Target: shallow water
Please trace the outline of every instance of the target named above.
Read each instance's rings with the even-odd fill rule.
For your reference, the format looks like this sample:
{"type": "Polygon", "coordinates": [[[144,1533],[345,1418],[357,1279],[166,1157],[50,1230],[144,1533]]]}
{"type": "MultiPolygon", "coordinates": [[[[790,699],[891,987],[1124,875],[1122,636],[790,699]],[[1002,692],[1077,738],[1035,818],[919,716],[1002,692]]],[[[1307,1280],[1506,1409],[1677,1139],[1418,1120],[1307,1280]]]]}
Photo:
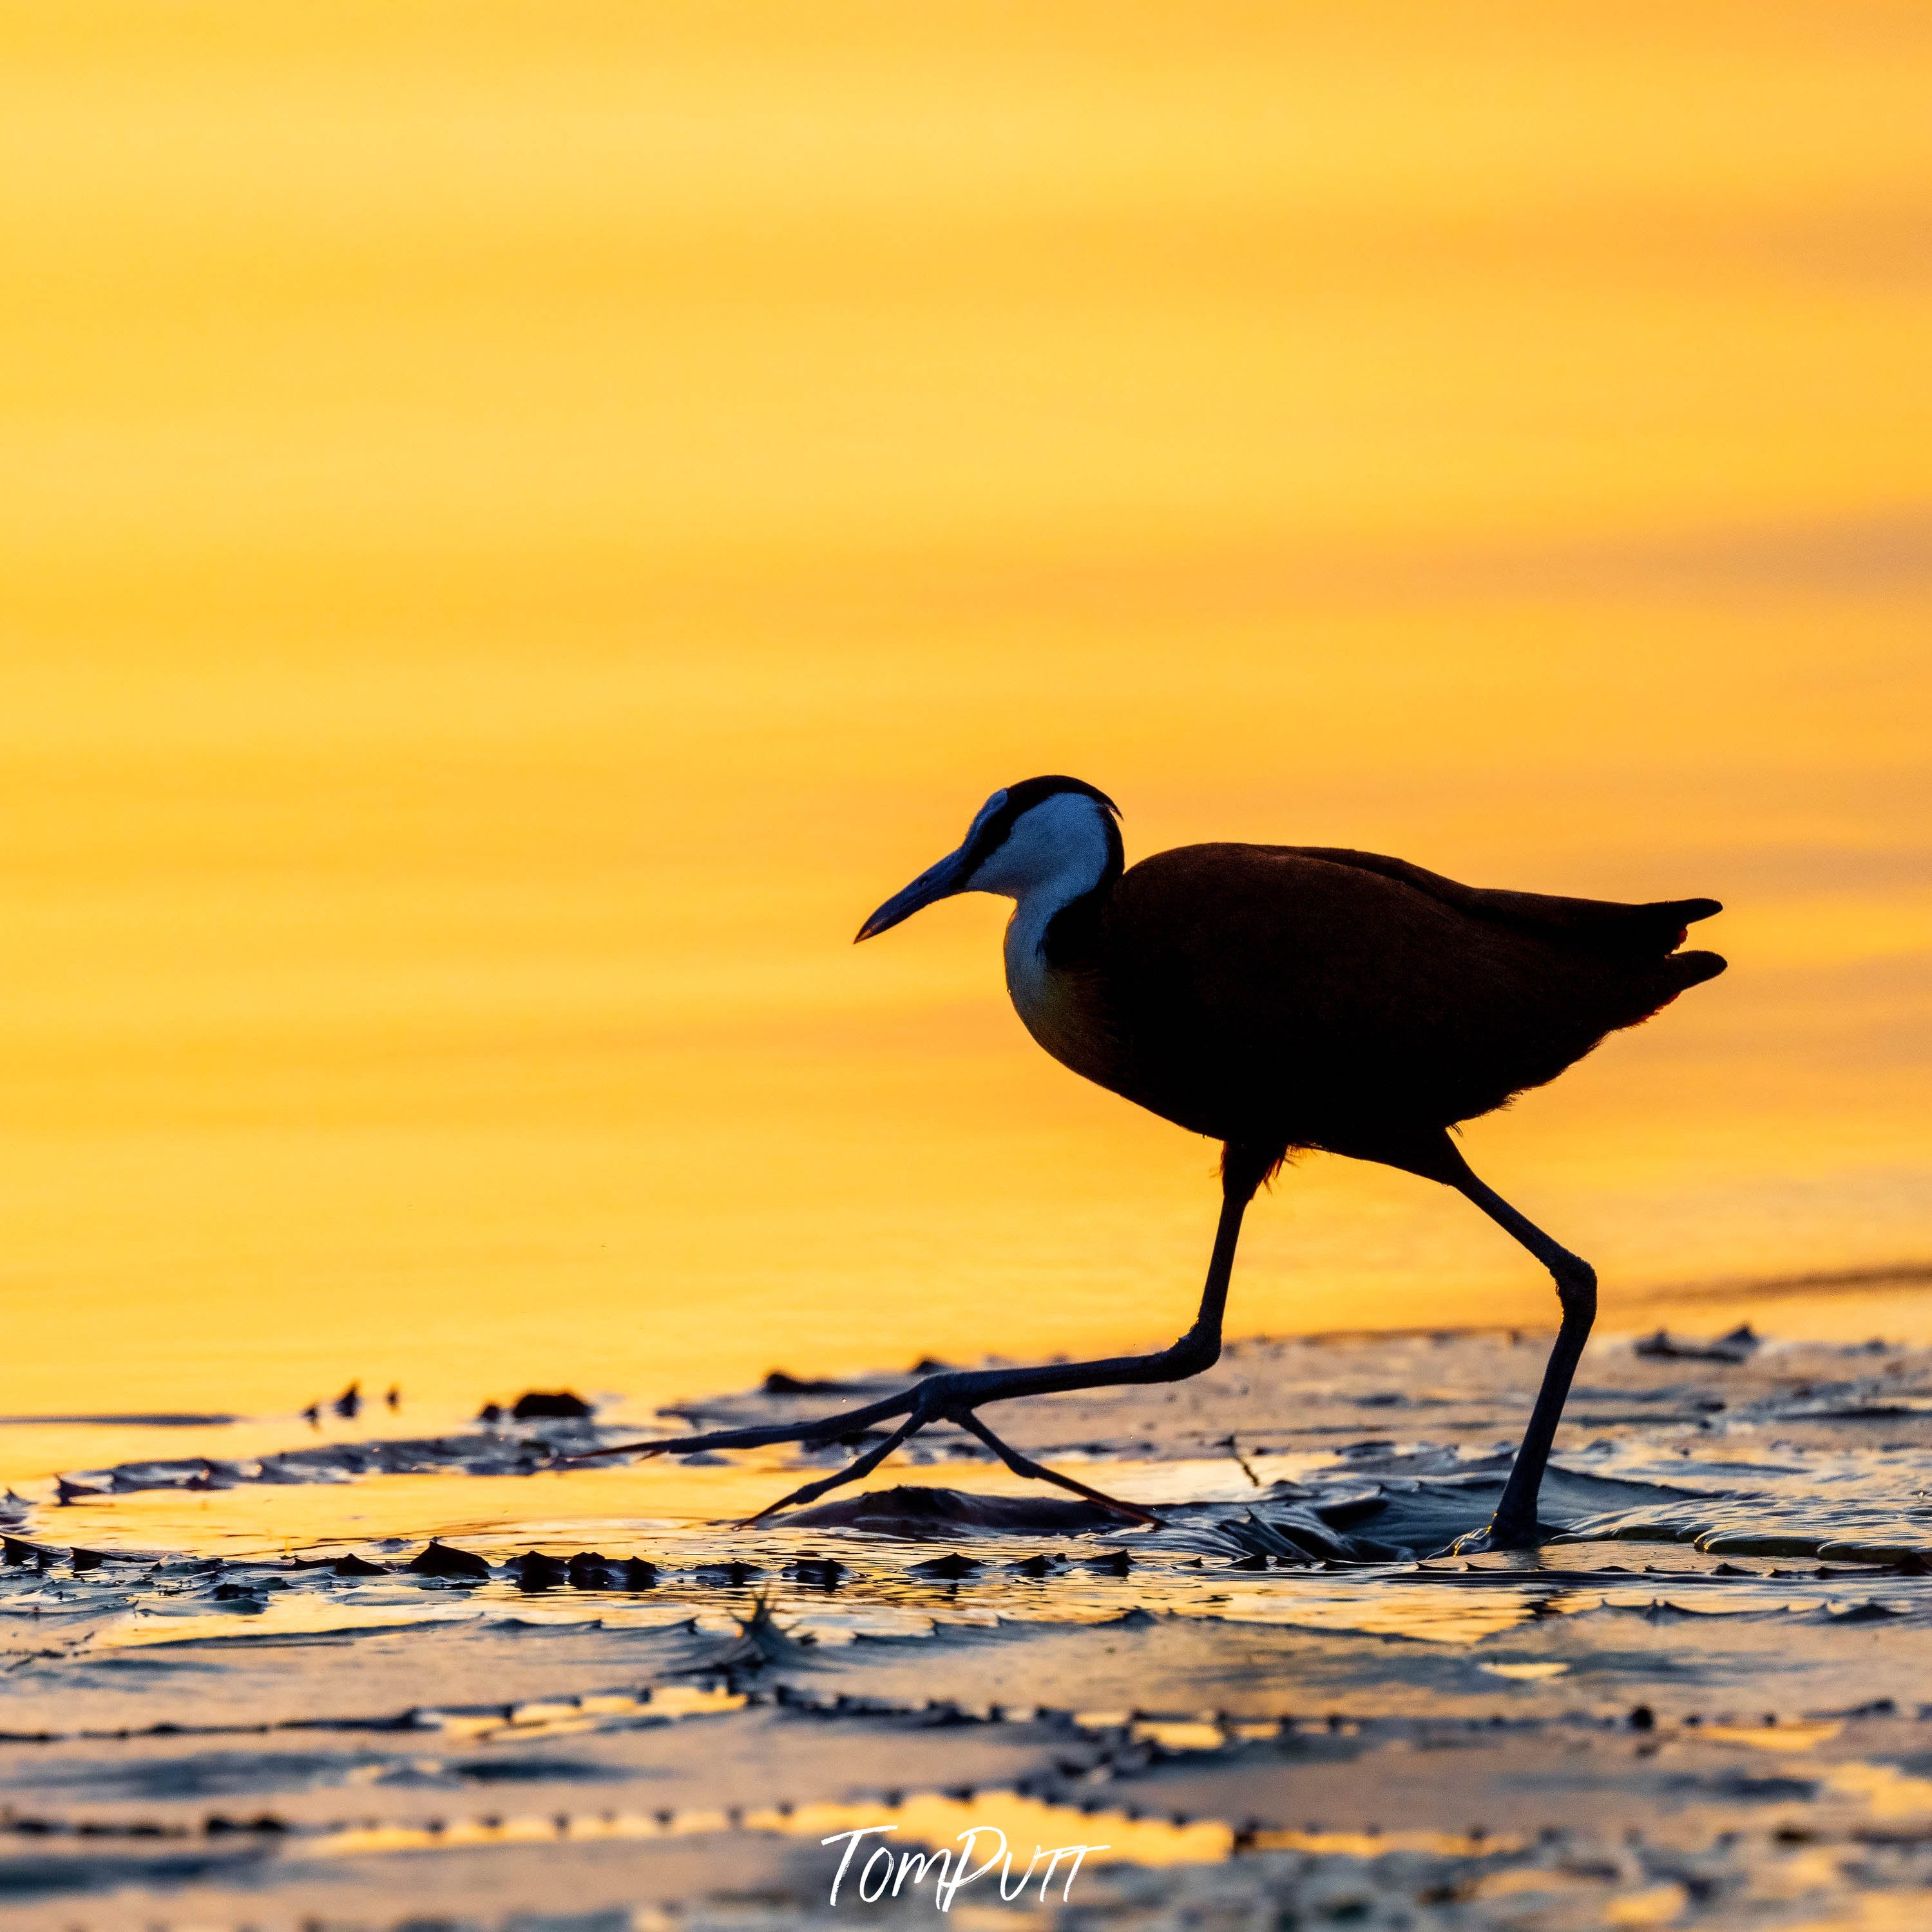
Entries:
{"type": "MultiPolygon", "coordinates": [[[[1011,1479],[956,1431],[938,1430],[813,1521],[729,1524],[834,1460],[757,1455],[583,1464],[559,1459],[638,1432],[620,1403],[583,1422],[361,1418],[101,1425],[117,1459],[16,1488],[7,1501],[0,1894],[25,1925],[393,1924],[424,1910],[464,1924],[788,1924],[826,1912],[842,1830],[893,1823],[897,1843],[943,1846],[996,1826],[1020,1850],[1094,1844],[1073,1888],[1005,1909],[1085,1924],[1178,1925],[1234,1910],[1412,1926],[1910,1924],[1932,1886],[1932,1350],[1881,1344],[1610,1336],[1586,1358],[1544,1506],[1561,1534],[1538,1552],[1462,1559],[1436,1553],[1492,1505],[1547,1338],[1501,1332],[1240,1343],[1199,1384],[1060,1398],[1009,1408],[1001,1425],[1028,1450],[1156,1511],[1156,1528],[1107,1521],[1011,1479]]],[[[885,1378],[818,1395],[724,1396],[682,1405],[658,1429],[861,1400],[885,1378]]],[[[885,1916],[932,1910],[928,1891],[866,1907],[885,1916]]],[[[958,1909],[998,1907],[992,1877],[959,1894],[958,1909]]]]}
{"type": "MultiPolygon", "coordinates": [[[[1928,388],[1927,10],[1796,4],[1516,10],[818,5],[286,8],[208,0],[191,8],[11,10],[0,219],[17,301],[0,305],[0,797],[8,965],[0,1012],[0,1482],[23,1561],[2,1565],[5,1910],[46,1924],[497,1922],[678,1900],[688,1918],[784,1922],[826,1895],[814,1822],[902,1792],[908,1833],[984,1815],[1132,1849],[1082,1874],[1074,1907],[1122,1922],[1667,1923],[1672,1917],[1916,1922],[1918,1581],[1876,1560],[1919,1546],[1922,1358],[1841,1351],[1873,1332],[1932,1342],[1932,1228],[1928,388]],[[478,1427],[482,1400],[573,1380],[612,1436],[691,1391],[940,1352],[1102,1353],[1166,1340],[1187,1316],[1213,1228],[1212,1153],[1049,1064],[1009,1010],[990,902],[950,904],[855,954],[857,920],[946,845],[995,783],[1072,769],[1120,799],[1131,855],[1227,836],[1388,849],[1478,883],[1628,898],[1710,892],[1731,973],[1468,1138],[1480,1172],[1602,1270],[1607,1322],[1634,1328],[1648,1294],[1813,1341],[1732,1364],[1594,1354],[1552,1494],[1588,1539],[1464,1573],[1425,1554],[1487,1506],[1541,1348],[1489,1336],[1243,1352],[1172,1403],[1111,1397],[1016,1417],[1017,1439],[1168,1512],[1159,1534],[957,1534],[976,1568],[848,1525],[724,1532],[816,1465],[555,1466],[564,1432],[478,1427]],[[652,1589],[520,1588],[504,1564],[528,1548],[656,1559],[652,1589]],[[490,1565],[475,1586],[396,1570],[436,1533],[490,1565]],[[404,1406],[298,1418],[355,1375],[404,1406]],[[1886,1695],[1898,1712],[1803,1726],[1886,1695]]],[[[1311,1160],[1250,1216],[1230,1307],[1234,1329],[1547,1320],[1542,1271],[1444,1190],[1354,1163],[1311,1160]]],[[[1018,1494],[972,1444],[936,1436],[875,1483],[1018,1494]]]]}

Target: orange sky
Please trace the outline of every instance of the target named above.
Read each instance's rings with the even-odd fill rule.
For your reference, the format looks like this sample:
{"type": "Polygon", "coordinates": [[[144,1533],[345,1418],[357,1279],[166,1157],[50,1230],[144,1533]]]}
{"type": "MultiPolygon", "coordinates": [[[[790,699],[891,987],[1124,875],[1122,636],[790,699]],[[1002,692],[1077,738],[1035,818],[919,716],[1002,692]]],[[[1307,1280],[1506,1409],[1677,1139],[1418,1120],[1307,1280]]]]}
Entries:
{"type": "MultiPolygon", "coordinates": [[[[1638,896],[1714,893],[1732,973],[1468,1138],[1478,1171],[1603,1270],[1611,1319],[1656,1284],[1888,1263],[1932,1254],[1927,616],[1932,613],[1932,18],[1921,5],[1145,6],[194,5],[11,10],[0,26],[0,855],[8,934],[0,978],[1,1409],[292,1407],[357,1375],[464,1400],[554,1382],[666,1395],[763,1372],[1165,1340],[1190,1318],[1214,1208],[1211,1152],[1046,1060],[1005,1005],[992,901],[952,903],[854,953],[859,918],[954,842],[990,789],[1040,769],[1078,772],[1124,804],[1130,856],[1202,836],[1364,845],[1486,884],[1638,896]]],[[[1324,1160],[1289,1178],[1253,1218],[1230,1322],[1240,1330],[1546,1316],[1547,1287],[1495,1231],[1425,1183],[1324,1160]]]]}

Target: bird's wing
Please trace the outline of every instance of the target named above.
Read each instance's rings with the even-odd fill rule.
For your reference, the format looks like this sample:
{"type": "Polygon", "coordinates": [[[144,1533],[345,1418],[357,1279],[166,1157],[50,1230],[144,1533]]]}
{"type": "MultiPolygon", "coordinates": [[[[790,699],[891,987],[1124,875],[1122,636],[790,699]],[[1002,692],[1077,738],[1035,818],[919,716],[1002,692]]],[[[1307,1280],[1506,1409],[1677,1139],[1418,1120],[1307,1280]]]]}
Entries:
{"type": "Polygon", "coordinates": [[[1294,1097],[1299,1120],[1283,1117],[1290,1139],[1334,1146],[1324,1122],[1400,1114],[1442,1123],[1470,1118],[1558,1073],[1612,1029],[1636,1023],[1684,988],[1723,968],[1714,954],[1672,954],[1685,921],[1711,904],[1631,907],[1471,889],[1392,858],[1306,849],[1218,844],[1157,854],[1127,871],[1108,900],[1101,958],[1129,1064],[1112,1085],[1172,1119],[1222,1136],[1276,1094],[1294,1097]]]}
{"type": "Polygon", "coordinates": [[[1668,954],[1682,942],[1688,925],[1722,911],[1720,902],[1706,898],[1635,904],[1472,887],[1398,858],[1342,848],[1265,847],[1258,850],[1322,860],[1395,880],[1466,916],[1560,935],[1586,950],[1612,956],[1656,957],[1668,954]]]}

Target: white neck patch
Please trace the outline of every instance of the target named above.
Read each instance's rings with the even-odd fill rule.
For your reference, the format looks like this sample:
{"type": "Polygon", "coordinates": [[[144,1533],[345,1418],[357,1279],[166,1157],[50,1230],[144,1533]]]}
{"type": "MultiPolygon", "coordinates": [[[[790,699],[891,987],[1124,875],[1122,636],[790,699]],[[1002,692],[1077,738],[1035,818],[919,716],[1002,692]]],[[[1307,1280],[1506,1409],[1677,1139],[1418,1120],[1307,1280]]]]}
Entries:
{"type": "Polygon", "coordinates": [[[1009,989],[1024,1019],[1038,999],[1048,970],[1042,950],[1047,928],[1059,910],[1096,887],[1107,872],[1112,848],[1104,807],[1084,794],[1060,792],[1018,817],[1006,839],[975,870],[967,888],[1012,898],[1017,904],[1004,942],[1009,989]]]}

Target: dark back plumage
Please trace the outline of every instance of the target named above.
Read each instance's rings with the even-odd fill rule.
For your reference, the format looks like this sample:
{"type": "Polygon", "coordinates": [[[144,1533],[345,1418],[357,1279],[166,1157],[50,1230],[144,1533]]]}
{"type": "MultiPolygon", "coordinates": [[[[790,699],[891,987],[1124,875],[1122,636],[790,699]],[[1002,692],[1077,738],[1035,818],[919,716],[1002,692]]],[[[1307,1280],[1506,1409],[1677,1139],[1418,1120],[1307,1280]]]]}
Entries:
{"type": "Polygon", "coordinates": [[[1720,909],[1708,898],[1636,905],[1472,888],[1396,859],[1342,850],[1223,844],[1178,848],[1141,861],[1098,896],[1077,956],[1064,962],[1098,1049],[1081,1071],[1175,1123],[1218,1138],[1260,1147],[1311,1147],[1414,1167],[1415,1147],[1440,1146],[1441,1129],[1486,1112],[1553,1078],[1615,1030],[1640,1023],[1684,990],[1724,970],[1717,954],[1676,952],[1688,924],[1720,909]]]}

